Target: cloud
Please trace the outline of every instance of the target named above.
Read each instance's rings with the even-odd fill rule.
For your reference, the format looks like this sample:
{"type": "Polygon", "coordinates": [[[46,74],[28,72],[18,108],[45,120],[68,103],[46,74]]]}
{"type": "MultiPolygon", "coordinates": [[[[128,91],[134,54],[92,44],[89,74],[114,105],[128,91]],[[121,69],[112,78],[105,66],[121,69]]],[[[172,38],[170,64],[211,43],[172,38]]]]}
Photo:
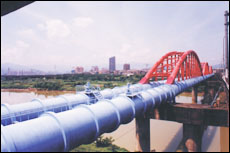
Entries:
{"type": "Polygon", "coordinates": [[[48,38],[49,39],[55,39],[55,40],[59,38],[70,38],[72,32],[76,30],[77,30],[78,34],[80,32],[81,28],[85,28],[92,24],[95,21],[89,17],[78,17],[66,22],[62,21],[64,20],[58,19],[50,19],[42,23],[37,24],[37,29],[39,29],[41,31],[45,31],[48,38]]]}
{"type": "Polygon", "coordinates": [[[26,49],[30,47],[31,46],[23,41],[19,40],[16,42],[16,45],[17,47],[22,49],[26,49]]]}
{"type": "Polygon", "coordinates": [[[21,30],[17,33],[21,36],[30,36],[34,35],[34,31],[31,29],[23,29],[25,30],[21,30]]]}
{"type": "Polygon", "coordinates": [[[73,20],[73,25],[75,26],[84,28],[87,27],[93,23],[94,23],[94,20],[92,18],[88,17],[78,17],[74,19],[73,20]]]}
{"type": "Polygon", "coordinates": [[[41,23],[37,25],[37,27],[38,29],[43,31],[46,30],[46,26],[43,24],[41,23]]]}
{"type": "MultiPolygon", "coordinates": [[[[147,46],[143,46],[142,42],[141,44],[136,43],[136,40],[133,40],[122,44],[119,50],[115,54],[115,55],[117,58],[118,63],[122,63],[120,64],[126,63],[130,63],[132,65],[134,63],[138,63],[143,65],[144,64],[149,63],[153,63],[153,61],[155,61],[154,55],[157,55],[152,52],[152,50],[147,46]]],[[[134,69],[137,65],[133,67],[134,69]]]]}
{"type": "Polygon", "coordinates": [[[1,52],[2,54],[1,58],[2,62],[20,63],[22,62],[23,64],[24,60],[24,57],[27,53],[28,49],[29,51],[30,46],[29,44],[23,41],[19,40],[17,41],[16,41],[15,45],[11,46],[3,47],[1,52]]]}
{"type": "Polygon", "coordinates": [[[63,38],[69,36],[71,32],[69,27],[68,25],[64,23],[65,22],[59,19],[52,19],[47,21],[46,20],[45,24],[38,24],[38,28],[41,30],[45,30],[47,35],[49,39],[58,38],[63,38]]]}
{"type": "Polygon", "coordinates": [[[37,34],[34,29],[24,29],[17,32],[17,33],[20,39],[25,40],[31,42],[36,40],[37,36],[37,34]]]}
{"type": "Polygon", "coordinates": [[[108,58],[112,56],[116,56],[117,64],[130,63],[133,68],[132,63],[143,64],[148,63],[152,66],[155,62],[167,52],[174,50],[185,51],[191,48],[198,52],[201,61],[209,61],[213,57],[218,57],[219,53],[215,50],[222,50],[223,21],[220,21],[224,18],[222,8],[207,3],[207,7],[205,7],[192,3],[195,6],[191,6],[179,3],[172,6],[167,3],[152,5],[148,3],[144,3],[132,5],[129,3],[123,7],[118,2],[115,6],[103,2],[95,5],[90,2],[79,2],[48,3],[38,2],[25,8],[17,15],[12,15],[3,19],[2,38],[1,44],[5,46],[1,47],[3,58],[13,63],[28,64],[35,64],[40,65],[44,64],[55,65],[77,65],[88,66],[95,65],[108,67],[108,58]],[[172,12],[169,18],[165,18],[170,14],[167,12],[172,12]],[[18,21],[20,17],[20,24],[18,21]]]}

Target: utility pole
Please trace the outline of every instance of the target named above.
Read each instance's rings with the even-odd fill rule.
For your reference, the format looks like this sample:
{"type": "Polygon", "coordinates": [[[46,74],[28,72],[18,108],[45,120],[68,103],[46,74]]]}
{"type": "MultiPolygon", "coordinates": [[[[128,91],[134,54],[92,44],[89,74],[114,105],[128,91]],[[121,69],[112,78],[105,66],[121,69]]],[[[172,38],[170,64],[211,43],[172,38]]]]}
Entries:
{"type": "Polygon", "coordinates": [[[229,52],[228,49],[228,28],[229,24],[228,20],[229,12],[227,11],[226,10],[224,15],[225,17],[225,25],[224,23],[225,27],[225,77],[228,78],[229,78],[229,73],[228,75],[229,71],[229,62],[228,57],[229,59],[228,55],[229,57],[228,52],[229,52]]]}

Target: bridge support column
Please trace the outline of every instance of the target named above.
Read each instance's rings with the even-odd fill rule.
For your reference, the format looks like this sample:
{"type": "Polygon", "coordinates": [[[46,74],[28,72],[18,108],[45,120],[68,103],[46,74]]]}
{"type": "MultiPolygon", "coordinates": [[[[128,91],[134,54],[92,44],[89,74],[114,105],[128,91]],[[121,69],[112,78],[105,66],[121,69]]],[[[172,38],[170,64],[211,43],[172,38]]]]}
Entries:
{"type": "Polygon", "coordinates": [[[211,103],[213,100],[215,95],[215,91],[213,87],[214,86],[211,86],[206,80],[204,83],[205,88],[204,86],[204,93],[203,97],[202,104],[211,104],[211,103]]]}
{"type": "Polygon", "coordinates": [[[136,118],[136,151],[139,152],[150,152],[150,118],[144,117],[145,116],[141,116],[136,118]]]}
{"type": "Polygon", "coordinates": [[[192,87],[192,102],[193,104],[197,104],[197,95],[198,93],[197,86],[193,86],[195,87],[192,87]]]}
{"type": "Polygon", "coordinates": [[[205,88],[204,89],[203,101],[202,104],[208,103],[206,102],[207,100],[205,99],[207,99],[209,93],[208,89],[209,91],[209,87],[207,81],[204,81],[205,88]],[[206,100],[206,101],[205,101],[205,100],[206,100]]]}
{"type": "Polygon", "coordinates": [[[202,140],[203,133],[204,129],[203,126],[199,125],[197,125],[185,124],[184,122],[183,127],[183,151],[186,152],[186,151],[189,152],[201,152],[202,140]]]}

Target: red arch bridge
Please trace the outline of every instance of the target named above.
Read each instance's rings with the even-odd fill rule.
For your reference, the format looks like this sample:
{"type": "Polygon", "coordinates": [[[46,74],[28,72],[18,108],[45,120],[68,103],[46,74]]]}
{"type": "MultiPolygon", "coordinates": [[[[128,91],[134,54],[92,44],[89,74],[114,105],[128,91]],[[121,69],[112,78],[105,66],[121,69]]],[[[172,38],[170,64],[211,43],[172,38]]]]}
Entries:
{"type": "MultiPolygon", "coordinates": [[[[166,120],[176,121],[184,124],[186,120],[184,144],[186,144],[188,138],[190,141],[190,146],[198,146],[190,150],[197,151],[201,150],[200,145],[200,140],[202,136],[194,137],[190,134],[191,130],[202,134],[200,124],[205,125],[222,125],[226,126],[226,120],[218,120],[218,118],[214,121],[209,116],[210,111],[202,112],[204,108],[198,110],[202,113],[197,115],[189,112],[193,117],[184,114],[180,111],[181,109],[175,111],[175,96],[201,82],[213,77],[212,68],[206,63],[200,63],[198,56],[193,50],[185,52],[171,52],[162,57],[149,71],[141,80],[140,83],[121,87],[116,87],[112,89],[107,89],[100,91],[92,89],[88,83],[84,92],[77,93],[73,95],[65,96],[60,96],[52,99],[44,100],[36,99],[26,103],[14,105],[1,104],[1,151],[13,152],[18,151],[22,152],[27,151],[67,151],[82,144],[88,144],[93,142],[98,137],[104,133],[108,133],[114,131],[122,124],[130,123],[135,117],[136,121],[137,145],[138,151],[150,151],[150,136],[149,115],[156,119],[158,115],[150,115],[163,105],[170,104],[170,107],[162,109],[167,112],[166,120]],[[196,118],[203,118],[199,115],[205,115],[208,120],[190,120],[196,118]],[[183,115],[179,114],[180,120],[175,119],[179,112],[183,115]],[[188,120],[180,116],[188,116],[188,120]],[[151,78],[156,81],[151,82],[151,78]]],[[[221,114],[225,117],[225,112],[217,112],[211,109],[212,113],[221,114]]]]}
{"type": "Polygon", "coordinates": [[[161,80],[167,79],[167,84],[173,84],[177,77],[178,81],[188,79],[195,77],[211,74],[213,73],[212,68],[212,66],[209,66],[207,62],[203,63],[200,63],[200,61],[197,55],[194,50],[188,50],[190,51],[182,52],[178,52],[176,51],[170,52],[165,55],[158,61],[156,63],[148,72],[145,76],[145,77],[139,82],[143,84],[148,83],[151,78],[155,78],[156,81],[159,78],[163,79],[161,80]]]}

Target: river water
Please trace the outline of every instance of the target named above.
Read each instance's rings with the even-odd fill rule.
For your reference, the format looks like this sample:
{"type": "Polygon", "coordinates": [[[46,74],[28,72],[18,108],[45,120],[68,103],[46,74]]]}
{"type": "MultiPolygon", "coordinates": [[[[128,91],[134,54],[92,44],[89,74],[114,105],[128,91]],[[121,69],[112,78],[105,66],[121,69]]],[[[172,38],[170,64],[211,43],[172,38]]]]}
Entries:
{"type": "MultiPolygon", "coordinates": [[[[151,135],[151,149],[160,152],[175,152],[182,139],[182,134],[183,130],[182,128],[182,124],[174,122],[155,120],[151,119],[150,123],[151,135]]],[[[75,92],[67,92],[47,91],[43,92],[1,92],[1,103],[6,103],[11,105],[21,103],[28,102],[36,98],[43,99],[50,98],[54,97],[58,95],[68,94],[72,94],[75,92]]],[[[209,126],[205,132],[203,138],[202,147],[202,151],[207,152],[219,152],[223,150],[223,145],[226,149],[226,142],[222,140],[222,142],[220,137],[227,136],[224,134],[229,134],[229,128],[224,128],[209,126]]],[[[115,131],[111,133],[104,134],[104,137],[112,137],[115,139],[114,144],[119,146],[125,148],[130,151],[135,151],[135,145],[136,147],[135,138],[135,120],[134,120],[128,124],[122,125],[115,131]]],[[[182,94],[182,96],[176,96],[176,102],[181,102],[191,103],[191,97],[187,94],[182,94]]],[[[198,96],[198,103],[203,97],[198,96]]]]}

